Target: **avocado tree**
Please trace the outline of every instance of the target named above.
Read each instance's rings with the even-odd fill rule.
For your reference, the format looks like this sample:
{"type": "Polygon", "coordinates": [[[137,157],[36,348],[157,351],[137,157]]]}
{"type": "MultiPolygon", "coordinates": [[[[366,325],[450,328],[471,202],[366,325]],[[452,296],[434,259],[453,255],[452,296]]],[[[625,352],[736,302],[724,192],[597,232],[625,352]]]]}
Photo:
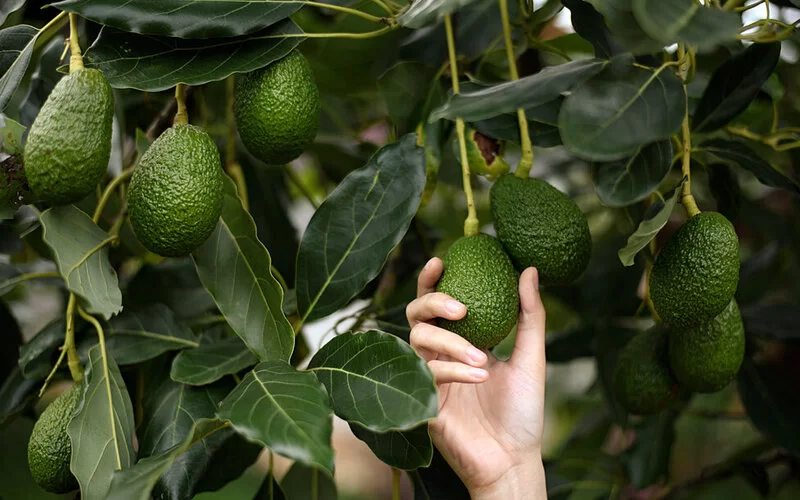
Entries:
{"type": "Polygon", "coordinates": [[[800,495],[800,178],[794,173],[800,145],[798,2],[795,0],[361,0],[348,3],[282,0],[6,0],[0,5],[0,440],[4,453],[0,498],[37,498],[46,490],[89,499],[191,498],[202,492],[215,492],[243,474],[265,450],[295,461],[285,478],[277,480],[269,466],[256,498],[336,498],[334,452],[331,444],[334,414],[393,471],[397,496],[401,474],[408,474],[416,498],[466,498],[459,479],[431,443],[426,423],[437,416],[434,376],[410,346],[404,306],[415,297],[417,272],[431,256],[443,256],[454,242],[471,241],[483,260],[467,256],[469,244],[458,243],[440,285],[454,295],[497,294],[502,308],[478,300],[468,323],[441,323],[504,359],[513,343],[517,272],[533,264],[542,276],[542,295],[548,311],[547,362],[550,370],[544,456],[550,498],[714,498],[800,495]],[[310,334],[327,317],[337,324],[322,340],[310,334]]]}

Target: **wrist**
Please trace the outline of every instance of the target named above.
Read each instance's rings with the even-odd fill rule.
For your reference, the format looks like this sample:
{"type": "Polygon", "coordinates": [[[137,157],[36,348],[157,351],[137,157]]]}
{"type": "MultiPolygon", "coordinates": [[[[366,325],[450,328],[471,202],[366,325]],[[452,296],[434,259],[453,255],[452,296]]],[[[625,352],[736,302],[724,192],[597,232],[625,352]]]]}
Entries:
{"type": "Polygon", "coordinates": [[[540,499],[546,499],[546,489],[543,463],[540,454],[516,465],[491,484],[470,488],[470,495],[473,500],[489,500],[540,499]]]}

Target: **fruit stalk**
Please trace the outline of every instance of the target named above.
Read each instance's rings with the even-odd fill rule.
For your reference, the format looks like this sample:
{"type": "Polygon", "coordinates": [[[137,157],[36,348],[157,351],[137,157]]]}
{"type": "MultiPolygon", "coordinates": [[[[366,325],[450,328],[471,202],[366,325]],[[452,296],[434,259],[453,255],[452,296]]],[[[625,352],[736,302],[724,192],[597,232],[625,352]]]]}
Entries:
{"type": "Polygon", "coordinates": [[[63,348],[67,353],[68,365],[72,378],[76,382],[81,382],[83,378],[83,369],[77,351],[74,336],[75,331],[74,318],[74,314],[77,301],[75,294],[71,293],[68,302],[66,320],[66,331],[65,340],[63,348]]]}
{"type": "MultiPolygon", "coordinates": [[[[465,131],[465,126],[464,121],[460,118],[456,118],[456,132],[458,138],[462,171],[463,184],[467,205],[468,215],[464,224],[464,236],[474,236],[478,234],[479,230],[479,222],[474,203],[474,198],[470,180],[470,172],[466,146],[465,131]]],[[[460,93],[459,86],[457,64],[451,16],[446,15],[445,22],[451,78],[454,95],[460,93]]]]}
{"type": "Polygon", "coordinates": [[[74,73],[85,68],[84,66],[82,54],[79,42],[78,29],[77,27],[78,19],[76,14],[70,12],[69,16],[70,30],[69,46],[70,50],[70,54],[69,72],[74,73]]]}
{"type": "MultiPolygon", "coordinates": [[[[533,152],[528,127],[528,123],[524,108],[517,108],[517,114],[520,134],[522,155],[516,170],[515,175],[521,178],[527,178],[533,165],[533,152]]],[[[503,34],[510,74],[512,81],[518,80],[519,77],[511,34],[511,29],[508,10],[507,0],[498,0],[500,10],[503,29],[503,34]]]]}
{"type": "Polygon", "coordinates": [[[686,84],[689,74],[694,72],[691,66],[692,59],[686,57],[690,52],[681,44],[678,50],[679,74],[684,83],[684,94],[686,101],[686,110],[682,124],[681,130],[682,134],[682,173],[685,179],[682,189],[681,203],[683,204],[690,217],[697,215],[700,211],[691,192],[691,150],[692,148],[688,109],[688,94],[686,90],[686,84]]]}
{"type": "Polygon", "coordinates": [[[178,83],[175,88],[175,97],[177,109],[173,122],[174,125],[184,124],[188,124],[188,113],[186,105],[186,85],[182,83],[178,83]]]}

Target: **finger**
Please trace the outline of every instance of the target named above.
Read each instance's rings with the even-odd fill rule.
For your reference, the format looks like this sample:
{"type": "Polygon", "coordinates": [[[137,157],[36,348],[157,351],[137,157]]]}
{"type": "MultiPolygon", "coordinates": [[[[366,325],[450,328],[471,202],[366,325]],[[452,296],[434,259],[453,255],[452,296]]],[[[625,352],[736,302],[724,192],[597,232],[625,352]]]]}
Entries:
{"type": "Polygon", "coordinates": [[[474,367],[457,362],[450,362],[438,360],[434,360],[427,363],[433,374],[436,384],[454,383],[480,383],[486,381],[489,375],[488,371],[480,368],[474,367]]]}
{"type": "Polygon", "coordinates": [[[422,350],[428,353],[436,353],[437,357],[428,359],[441,359],[447,355],[450,359],[481,368],[488,360],[487,354],[473,346],[464,338],[454,333],[426,323],[419,323],[411,329],[410,338],[410,344],[418,352],[422,350]]]}
{"type": "Polygon", "coordinates": [[[437,292],[432,292],[414,300],[406,307],[406,313],[409,324],[412,327],[421,322],[425,322],[437,318],[443,318],[451,320],[457,320],[463,318],[466,314],[466,306],[455,300],[445,294],[437,292]]]}
{"type": "Polygon", "coordinates": [[[424,295],[435,291],[436,286],[443,270],[443,264],[440,258],[434,257],[427,262],[420,273],[418,278],[417,297],[421,297],[424,295]]]}
{"type": "Polygon", "coordinates": [[[520,312],[514,349],[512,353],[511,362],[529,367],[543,368],[545,357],[545,321],[546,315],[539,291],[539,284],[538,271],[534,268],[527,268],[520,277],[519,291],[520,295],[520,312]]]}

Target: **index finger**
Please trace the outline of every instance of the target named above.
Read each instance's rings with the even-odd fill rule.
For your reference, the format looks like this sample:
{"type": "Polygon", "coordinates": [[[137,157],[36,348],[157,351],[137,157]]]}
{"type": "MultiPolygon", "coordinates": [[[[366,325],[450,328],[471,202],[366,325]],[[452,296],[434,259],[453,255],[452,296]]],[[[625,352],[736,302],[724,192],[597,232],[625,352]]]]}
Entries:
{"type": "Polygon", "coordinates": [[[417,297],[420,297],[424,295],[435,291],[436,286],[443,271],[443,264],[440,258],[434,257],[427,262],[420,273],[417,286],[417,297]]]}

